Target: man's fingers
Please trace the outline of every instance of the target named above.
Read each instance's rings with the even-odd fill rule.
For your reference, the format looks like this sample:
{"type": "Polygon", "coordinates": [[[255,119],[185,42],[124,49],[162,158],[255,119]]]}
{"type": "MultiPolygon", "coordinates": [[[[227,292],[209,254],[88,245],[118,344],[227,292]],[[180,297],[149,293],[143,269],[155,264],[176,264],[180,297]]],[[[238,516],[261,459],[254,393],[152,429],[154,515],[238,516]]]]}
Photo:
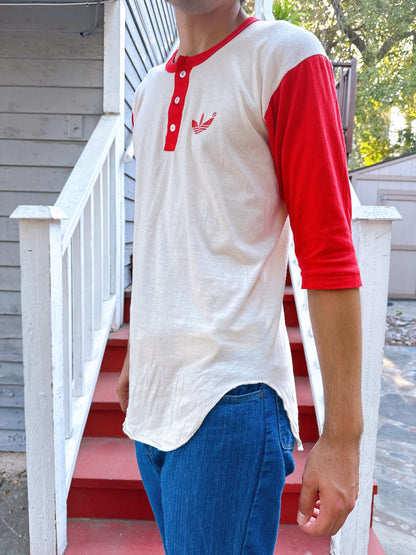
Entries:
{"type": "Polygon", "coordinates": [[[316,503],[311,517],[304,524],[300,526],[305,532],[312,536],[324,536],[335,535],[344,523],[349,513],[353,509],[353,504],[347,504],[341,497],[337,497],[330,494],[326,495],[322,491],[322,497],[316,503]]]}
{"type": "Polygon", "coordinates": [[[314,512],[318,494],[317,487],[313,481],[308,481],[304,476],[303,480],[299,502],[299,506],[297,518],[297,521],[300,526],[305,525],[311,518],[314,512]]]}

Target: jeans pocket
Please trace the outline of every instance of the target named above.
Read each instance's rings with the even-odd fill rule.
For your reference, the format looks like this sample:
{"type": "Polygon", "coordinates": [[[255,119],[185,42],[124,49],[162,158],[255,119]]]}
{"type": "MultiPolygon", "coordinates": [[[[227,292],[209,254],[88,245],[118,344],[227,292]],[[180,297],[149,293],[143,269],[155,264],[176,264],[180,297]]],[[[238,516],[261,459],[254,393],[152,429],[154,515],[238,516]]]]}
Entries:
{"type": "Polygon", "coordinates": [[[241,385],[229,391],[224,395],[222,399],[223,401],[236,403],[258,398],[263,397],[264,384],[257,383],[255,384],[247,384],[241,385]]]}
{"type": "Polygon", "coordinates": [[[290,426],[290,422],[285,409],[284,408],[283,403],[280,397],[277,394],[276,396],[277,416],[280,442],[282,449],[289,451],[293,451],[295,443],[295,439],[290,426]]]}
{"type": "Polygon", "coordinates": [[[295,464],[292,452],[295,444],[295,439],[290,427],[290,422],[280,397],[276,393],[276,405],[279,437],[286,477],[293,472],[295,468],[295,464]]]}

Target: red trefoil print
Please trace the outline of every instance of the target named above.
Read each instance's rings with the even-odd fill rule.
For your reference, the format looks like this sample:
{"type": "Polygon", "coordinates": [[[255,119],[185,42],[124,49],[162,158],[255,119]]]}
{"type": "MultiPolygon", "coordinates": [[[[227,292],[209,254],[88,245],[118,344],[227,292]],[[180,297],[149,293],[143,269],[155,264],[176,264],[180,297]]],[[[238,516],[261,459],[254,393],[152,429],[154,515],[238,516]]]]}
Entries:
{"type": "Polygon", "coordinates": [[[192,120],[192,125],[193,131],[195,134],[199,134],[203,131],[207,130],[212,123],[214,119],[217,114],[218,113],[214,112],[211,118],[204,122],[204,112],[202,115],[200,119],[199,124],[194,120],[192,120]]]}

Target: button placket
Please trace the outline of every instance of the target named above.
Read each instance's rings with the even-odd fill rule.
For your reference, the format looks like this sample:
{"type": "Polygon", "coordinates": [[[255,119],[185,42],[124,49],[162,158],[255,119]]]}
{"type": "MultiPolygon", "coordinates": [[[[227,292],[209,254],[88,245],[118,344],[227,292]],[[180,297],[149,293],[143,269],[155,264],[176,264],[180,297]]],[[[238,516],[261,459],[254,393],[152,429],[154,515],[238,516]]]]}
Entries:
{"type": "Polygon", "coordinates": [[[179,134],[186,95],[189,83],[190,70],[183,70],[176,69],[174,81],[174,89],[169,107],[168,114],[167,130],[165,140],[165,144],[164,151],[173,151],[175,150],[179,134]]]}

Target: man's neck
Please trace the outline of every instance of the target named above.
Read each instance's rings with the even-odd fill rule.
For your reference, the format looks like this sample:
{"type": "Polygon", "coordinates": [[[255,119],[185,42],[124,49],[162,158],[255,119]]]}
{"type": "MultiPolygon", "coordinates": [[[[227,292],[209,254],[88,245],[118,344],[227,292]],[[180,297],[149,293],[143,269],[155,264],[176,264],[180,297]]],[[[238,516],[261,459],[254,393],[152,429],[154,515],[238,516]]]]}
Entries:
{"type": "Polygon", "coordinates": [[[240,5],[235,4],[230,7],[218,8],[209,13],[205,13],[201,15],[184,13],[178,9],[175,9],[177,25],[180,41],[178,56],[191,56],[199,54],[218,44],[237,28],[248,16],[241,8],[240,5]]]}

